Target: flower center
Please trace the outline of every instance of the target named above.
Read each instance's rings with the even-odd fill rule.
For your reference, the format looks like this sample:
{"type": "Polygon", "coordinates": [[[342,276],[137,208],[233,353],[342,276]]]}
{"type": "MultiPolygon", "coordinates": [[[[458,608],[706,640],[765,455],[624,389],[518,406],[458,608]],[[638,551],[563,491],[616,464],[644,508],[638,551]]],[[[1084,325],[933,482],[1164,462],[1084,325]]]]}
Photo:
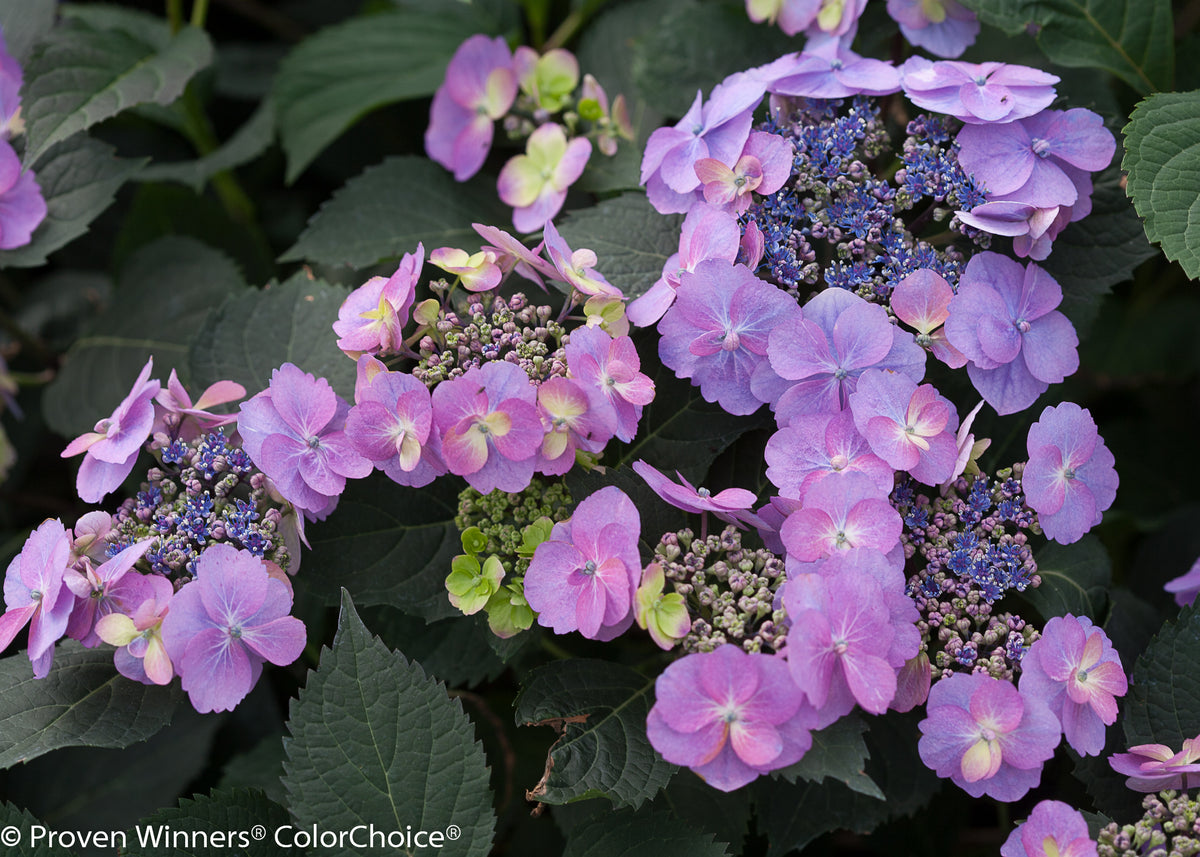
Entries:
{"type": "Polygon", "coordinates": [[[1034,154],[1040,158],[1044,158],[1048,156],[1050,148],[1050,142],[1041,138],[1033,138],[1031,144],[1031,148],[1034,154]]]}
{"type": "Polygon", "coordinates": [[[711,493],[710,490],[704,487],[697,488],[697,494],[699,497],[706,498],[711,497],[711,493]]]}
{"type": "Polygon", "coordinates": [[[848,465],[849,461],[847,456],[839,453],[830,459],[830,465],[833,470],[837,471],[841,471],[848,465]]]}
{"type": "Polygon", "coordinates": [[[1065,479],[1072,480],[1076,478],[1076,472],[1074,468],[1069,467],[1064,471],[1063,475],[1065,479]]]}
{"type": "Polygon", "coordinates": [[[320,448],[320,438],[314,435],[307,439],[307,445],[310,449],[315,450],[320,448]]]}
{"type": "Polygon", "coordinates": [[[1030,323],[1023,318],[1019,318],[1014,322],[1014,326],[1022,334],[1028,333],[1031,327],[1030,323]]]}
{"type": "Polygon", "coordinates": [[[592,576],[596,573],[597,567],[595,562],[589,559],[584,565],[581,571],[587,575],[592,576]]]}

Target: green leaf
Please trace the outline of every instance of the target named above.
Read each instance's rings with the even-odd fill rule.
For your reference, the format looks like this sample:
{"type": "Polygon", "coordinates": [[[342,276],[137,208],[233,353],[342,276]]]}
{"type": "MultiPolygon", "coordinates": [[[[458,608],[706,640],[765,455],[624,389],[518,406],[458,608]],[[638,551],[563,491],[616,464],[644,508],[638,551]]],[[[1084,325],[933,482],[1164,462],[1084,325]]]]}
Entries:
{"type": "MultiPolygon", "coordinates": [[[[289,796],[288,807],[299,828],[316,824],[326,830],[348,830],[362,823],[386,832],[407,830],[441,831],[447,838],[438,853],[446,855],[486,855],[491,846],[495,825],[486,758],[460,702],[447,697],[444,686],[427,677],[419,667],[372,636],[357,615],[349,594],[345,592],[332,650],[323,650],[318,668],[290,706],[284,780],[289,796]]],[[[351,848],[333,848],[324,852],[333,855],[361,853],[351,848]]]]}
{"type": "Polygon", "coordinates": [[[386,604],[431,621],[461,614],[449,603],[444,584],[453,556],[460,552],[459,533],[454,521],[458,508],[458,492],[462,486],[456,480],[444,477],[421,489],[400,486],[379,474],[370,478],[350,482],[340,499],[338,509],[328,520],[309,527],[308,535],[313,548],[305,563],[321,570],[307,584],[330,604],[336,601],[341,586],[363,605],[386,604]]]}
{"type": "Polygon", "coordinates": [[[1034,554],[1041,583],[1037,588],[1027,589],[1022,595],[1045,619],[1068,614],[1087,617],[1098,623],[1104,618],[1107,602],[1107,589],[1111,581],[1111,561],[1105,548],[1098,538],[1089,534],[1073,544],[1066,545],[1050,542],[1034,554]]]}
{"type": "Polygon", "coordinates": [[[839,829],[848,829],[858,833],[868,833],[887,817],[887,803],[852,791],[843,784],[834,782],[821,784],[806,782],[791,784],[773,779],[761,777],[751,785],[758,814],[758,830],[766,836],[768,844],[768,857],[779,857],[793,850],[800,850],[822,834],[839,829]]]}
{"type": "Polygon", "coordinates": [[[4,0],[0,5],[0,27],[8,53],[24,67],[34,46],[53,26],[57,4],[57,0],[4,0]]]}
{"type": "Polygon", "coordinates": [[[1095,184],[1091,214],[1070,225],[1055,239],[1051,255],[1040,265],[1060,283],[1064,297],[1059,308],[1072,322],[1082,340],[1099,313],[1100,305],[1112,286],[1131,278],[1136,267],[1157,253],[1147,241],[1142,225],[1120,184],[1119,170],[1107,171],[1095,184]]]}
{"type": "Polygon", "coordinates": [[[198,388],[222,379],[234,380],[246,387],[247,395],[253,395],[267,386],[275,369],[287,361],[318,377],[325,377],[337,392],[348,399],[353,394],[356,364],[337,348],[332,325],[349,290],[299,272],[281,284],[232,294],[212,314],[192,343],[189,364],[198,388]]]}
{"type": "Polygon", "coordinates": [[[559,660],[530,672],[515,703],[517,724],[553,726],[561,735],[549,750],[544,777],[527,795],[548,804],[559,804],[605,796],[617,806],[637,807],[660,791],[677,769],[654,752],[646,733],[646,718],[652,704],[654,681],[616,663],[587,659],[559,660]]]}
{"type": "MultiPolygon", "coordinates": [[[[691,771],[681,770],[649,805],[655,809],[668,809],[673,815],[689,824],[695,829],[712,833],[718,841],[730,844],[732,853],[740,853],[749,826],[751,814],[751,798],[749,789],[737,789],[732,792],[724,792],[714,788],[691,771]]],[[[600,802],[606,809],[608,804],[600,802]]],[[[556,808],[556,816],[561,812],[556,808]]]]}
{"type": "Polygon", "coordinates": [[[921,736],[918,723],[925,718],[924,708],[907,713],[889,712],[883,716],[872,718],[866,740],[870,755],[865,772],[879,785],[886,798],[886,807],[889,820],[911,815],[930,801],[942,786],[942,780],[919,758],[918,743],[921,736]]]}
{"type": "Polygon", "coordinates": [[[505,664],[490,646],[488,638],[492,636],[483,613],[473,617],[459,616],[428,623],[419,617],[406,614],[390,607],[381,606],[363,611],[364,618],[389,647],[402,651],[428,672],[451,687],[471,687],[495,678],[505,670],[505,664]]]}
{"type": "Polygon", "coordinates": [[[779,771],[778,775],[791,783],[801,778],[819,784],[827,778],[842,782],[855,792],[881,800],[885,799],[883,792],[865,772],[865,764],[869,755],[863,735],[868,726],[859,716],[846,715],[820,731],[812,733],[812,746],[798,762],[779,771]]]}
{"type": "Polygon", "coordinates": [[[479,176],[465,183],[456,183],[451,175],[430,160],[417,157],[390,157],[348,182],[320,207],[296,243],[280,257],[282,261],[304,261],[361,268],[414,251],[419,241],[424,243],[426,255],[439,246],[480,247],[481,239],[471,227],[472,222],[508,224],[511,212],[498,201],[494,184],[479,176]]]}
{"type": "Polygon", "coordinates": [[[250,750],[234,757],[224,766],[218,787],[223,789],[248,788],[260,790],[271,800],[281,804],[287,800],[281,780],[283,772],[284,749],[281,734],[273,734],[261,740],[250,750]]]}
{"type": "Polygon", "coordinates": [[[367,112],[393,102],[432,95],[443,80],[447,66],[456,49],[468,37],[480,31],[479,24],[465,14],[432,14],[415,10],[399,10],[361,17],[321,30],[297,46],[281,63],[272,91],[278,104],[280,136],[287,159],[286,182],[291,183],[330,143],[367,112]]]}
{"type": "Polygon", "coordinates": [[[572,213],[560,226],[560,232],[572,250],[586,248],[595,251],[598,261],[596,267],[612,284],[623,291],[628,300],[644,293],[661,277],[664,262],[678,250],[682,217],[678,215],[663,216],[653,209],[644,193],[628,193],[572,213]]]}
{"type": "Polygon", "coordinates": [[[1179,751],[1185,738],[1189,740],[1200,734],[1200,679],[1194,666],[1200,661],[1200,612],[1193,605],[1182,609],[1176,621],[1166,623],[1133,667],[1130,676],[1130,690],[1122,705],[1124,714],[1123,723],[1127,746],[1151,743],[1164,744],[1179,751]]]}
{"type": "Polygon", "coordinates": [[[1174,71],[1173,21],[1170,0],[963,0],[964,4],[977,12],[982,20],[1015,34],[1032,26],[1039,45],[1050,60],[1064,66],[1106,69],[1120,77],[1140,93],[1171,89],[1174,71]]]}
{"type": "Polygon", "coordinates": [[[146,102],[166,105],[176,100],[194,74],[212,61],[212,44],[204,31],[184,26],[166,45],[156,46],[123,30],[101,30],[80,19],[73,19],[56,29],[36,52],[25,70],[24,114],[26,118],[28,139],[25,164],[35,163],[50,146],[127,109],[146,102]]]}
{"type": "Polygon", "coordinates": [[[1115,732],[1109,736],[1105,754],[1091,757],[1078,757],[1073,751],[1068,751],[1074,762],[1072,774],[1085,788],[1095,807],[1111,817],[1131,821],[1141,817],[1144,812],[1140,804],[1144,795],[1129,788],[1126,784],[1126,777],[1113,771],[1106,755],[1126,750],[1119,745],[1120,741],[1115,732]]]}
{"type": "Polygon", "coordinates": [[[114,148],[84,135],[77,135],[49,150],[35,166],[35,175],[47,205],[47,216],[33,233],[31,243],[12,250],[0,251],[0,267],[32,267],[44,264],[51,253],[87,232],[92,221],[111,205],[119,188],[146,162],[141,159],[122,159],[114,157],[114,148]]]}
{"type": "Polygon", "coordinates": [[[71,640],[58,645],[52,670],[44,679],[34,679],[26,654],[11,656],[0,661],[0,770],[62,747],[97,747],[122,748],[143,741],[169,723],[182,695],[177,688],[139,684],[119,675],[113,665],[111,650],[83,648],[71,640]]]}
{"type": "Polygon", "coordinates": [[[1144,220],[1146,234],[1152,242],[1159,243],[1168,259],[1179,262],[1190,278],[1200,278],[1200,89],[1188,92],[1155,94],[1138,104],[1124,130],[1126,155],[1121,166],[1128,172],[1127,190],[1138,213],[1144,220]]]}
{"type": "Polygon", "coordinates": [[[168,237],[141,248],[121,270],[111,304],[96,317],[67,353],[61,371],[47,389],[43,401],[44,416],[52,429],[68,438],[90,429],[98,419],[108,416],[128,393],[131,385],[150,356],[156,357],[155,376],[165,379],[173,365],[186,385],[189,381],[187,369],[188,343],[197,335],[210,313],[230,292],[243,286],[240,273],[225,256],[192,239],[168,237]]]}
{"type": "Polygon", "coordinates": [[[712,834],[700,830],[680,819],[664,812],[635,812],[625,810],[614,813],[606,813],[583,824],[571,832],[562,857],[640,857],[651,854],[657,857],[723,857],[730,853],[725,843],[715,842],[712,834]]]}
{"type": "Polygon", "coordinates": [[[142,820],[126,836],[129,847],[121,849],[121,855],[157,857],[168,850],[175,857],[204,857],[227,850],[248,857],[265,857],[284,854],[303,854],[303,849],[292,845],[294,828],[288,831],[291,821],[286,810],[257,789],[228,789],[179,800],[177,807],[165,808],[142,820]],[[256,826],[264,828],[265,838],[255,838],[256,826]],[[280,832],[282,847],[276,843],[276,830],[280,832]]]}
{"type": "Polygon", "coordinates": [[[716,404],[704,400],[698,387],[692,386],[688,380],[676,378],[673,372],[653,359],[652,337],[635,338],[640,354],[653,362],[649,372],[655,384],[655,399],[644,408],[636,439],[619,454],[616,465],[630,465],[640,458],[669,475],[677,469],[694,484],[703,478],[713,460],[742,434],[771,421],[766,407],[749,417],[731,415],[716,404]]]}
{"type": "Polygon", "coordinates": [[[48,827],[27,811],[5,801],[0,801],[0,824],[6,832],[14,828],[20,832],[20,836],[12,843],[5,839],[6,853],[10,857],[73,857],[72,852],[65,846],[47,843],[43,838],[35,844],[33,840],[34,827],[44,830],[48,827]]]}
{"type": "Polygon", "coordinates": [[[692,1],[666,4],[669,9],[655,27],[637,36],[631,61],[633,77],[640,95],[652,107],[670,116],[683,116],[692,103],[698,89],[707,96],[713,87],[730,74],[769,62],[798,48],[796,42],[776,28],[755,24],[748,19],[743,2],[704,3],[692,1]]]}
{"type": "Polygon", "coordinates": [[[227,141],[214,151],[200,159],[178,163],[157,163],[142,170],[137,179],[143,181],[174,181],[188,186],[198,193],[215,174],[249,163],[264,152],[274,140],[275,128],[274,108],[271,100],[264,100],[251,116],[227,141]]]}

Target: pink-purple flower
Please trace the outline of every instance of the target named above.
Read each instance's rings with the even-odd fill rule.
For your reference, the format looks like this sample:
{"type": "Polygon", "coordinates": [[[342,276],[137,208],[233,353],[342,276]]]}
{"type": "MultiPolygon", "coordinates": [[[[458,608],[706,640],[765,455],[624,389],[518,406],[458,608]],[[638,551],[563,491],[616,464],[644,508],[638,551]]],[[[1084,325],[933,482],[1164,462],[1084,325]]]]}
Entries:
{"type": "Polygon", "coordinates": [[[1059,80],[1058,76],[1030,67],[992,62],[977,64],[953,61],[932,62],[922,57],[915,56],[908,59],[900,69],[903,89],[908,99],[921,108],[953,116],[968,124],[1006,123],[1032,116],[1049,106],[1055,98],[1055,85],[1059,80]]]}
{"type": "Polygon", "coordinates": [[[866,474],[878,488],[880,497],[885,498],[894,486],[894,469],[872,452],[867,441],[855,428],[853,415],[847,410],[836,414],[821,414],[801,416],[776,432],[767,442],[764,457],[767,467],[766,475],[784,496],[802,500],[811,487],[825,480],[837,481],[852,473],[860,472],[866,474]]]}
{"type": "Polygon", "coordinates": [[[425,385],[409,374],[384,370],[377,372],[368,379],[364,378],[364,361],[372,359],[364,356],[360,361],[360,380],[356,390],[356,403],[346,416],[344,433],[357,453],[370,461],[396,483],[414,487],[423,487],[447,471],[438,450],[439,435],[433,431],[433,411],[430,393],[425,385]]]}
{"type": "Polygon", "coordinates": [[[1127,753],[1112,754],[1109,758],[1111,767],[1116,771],[1127,776],[1126,786],[1140,792],[1156,792],[1166,789],[1185,789],[1200,782],[1200,735],[1182,742],[1182,749],[1177,752],[1163,744],[1147,744],[1130,747],[1127,753]]]}
{"type": "Polygon", "coordinates": [[[1036,697],[1023,694],[1012,684],[983,673],[955,673],[934,683],[926,703],[927,717],[918,725],[922,735],[918,743],[918,752],[923,762],[941,777],[948,778],[973,797],[987,795],[1004,802],[1016,801],[1039,783],[1043,765],[1053,755],[1061,734],[1059,722],[1046,704],[1036,697]]]}
{"type": "Polygon", "coordinates": [[[908,42],[943,57],[952,58],[959,56],[974,42],[980,30],[980,25],[975,13],[953,0],[887,0],[887,13],[899,24],[901,32],[908,42]]]}
{"type": "Polygon", "coordinates": [[[28,652],[35,678],[45,678],[52,664],[55,642],[64,635],[75,599],[63,580],[71,554],[71,537],[59,519],[46,519],[26,540],[21,551],[7,567],[4,583],[4,601],[7,609],[0,618],[0,651],[6,648],[21,629],[29,625],[28,652]]]}
{"type": "Polygon", "coordinates": [[[356,358],[359,354],[395,351],[400,350],[403,340],[402,329],[408,320],[408,312],[415,298],[415,290],[422,268],[424,257],[424,246],[419,243],[416,251],[404,255],[395,272],[388,278],[377,276],[371,278],[347,297],[339,309],[339,318],[333,324],[333,330],[339,337],[337,344],[340,349],[356,358]]]}
{"type": "Polygon", "coordinates": [[[194,707],[201,713],[230,710],[240,703],[258,681],[265,661],[282,666],[292,663],[302,653],[307,635],[302,621],[289,615],[293,598],[288,585],[270,576],[266,563],[249,552],[224,544],[209,545],[197,561],[196,576],[175,594],[161,628],[164,646],[194,707]]]}
{"type": "Polygon", "coordinates": [[[811,748],[815,714],[793,682],[782,657],[745,652],[735,645],[724,645],[709,653],[694,653],[672,663],[656,680],[655,703],[647,718],[647,731],[651,744],[668,762],[689,767],[714,788],[729,792],[747,784],[762,774],[796,763],[811,748]]]}
{"type": "Polygon", "coordinates": [[[1101,521],[1103,513],[1114,501],[1119,479],[1114,467],[1115,459],[1102,440],[1090,412],[1069,401],[1054,407],[1046,407],[1029,431],[1027,447],[1030,456],[1022,477],[1027,502],[1038,514],[1039,523],[1047,537],[1064,544],[1075,542],[1101,521]]]}
{"type": "Polygon", "coordinates": [[[729,523],[738,523],[747,516],[743,513],[752,507],[756,499],[754,493],[740,488],[728,488],[714,495],[708,488],[692,486],[677,470],[678,484],[642,459],[632,464],[633,469],[662,500],[687,512],[700,513],[712,512],[718,518],[729,523]]]}
{"type": "Polygon", "coordinates": [[[0,139],[0,250],[14,249],[30,243],[34,231],[47,215],[48,208],[34,174],[31,170],[22,170],[20,159],[11,145],[6,140],[0,139]]]}
{"type": "Polygon", "coordinates": [[[1129,687],[1118,655],[1104,631],[1094,626],[1088,618],[1067,615],[1051,618],[1043,628],[1042,635],[1024,655],[1019,687],[1022,693],[1038,697],[1047,703],[1059,719],[1068,744],[1082,755],[1097,755],[1104,749],[1105,727],[1115,722],[1118,713],[1116,697],[1123,696],[1129,687]]]}
{"type": "Polygon", "coordinates": [[[912,379],[902,374],[869,368],[860,376],[855,392],[848,397],[855,425],[874,453],[898,471],[907,471],[918,481],[928,485],[938,485],[951,477],[958,455],[958,446],[954,432],[959,425],[955,407],[930,384],[917,385],[912,379]]]}
{"type": "Polygon", "coordinates": [[[586,138],[578,137],[568,141],[563,126],[547,122],[538,128],[529,137],[524,154],[515,156],[506,163],[499,175],[498,190],[501,200],[514,208],[513,217],[514,228],[523,233],[533,232],[541,228],[558,213],[565,201],[568,189],[582,174],[591,153],[591,144],[586,138]]]}
{"type": "Polygon", "coordinates": [[[555,524],[549,540],[538,545],[525,576],[525,598],[538,615],[538,623],[560,635],[577,630],[587,638],[609,641],[628,628],[633,620],[633,598],[642,573],[639,556],[640,516],[632,501],[616,486],[607,486],[589,496],[577,506],[568,522],[555,524]]]}
{"type": "Polygon", "coordinates": [[[363,478],[373,470],[373,464],[356,450],[344,430],[350,406],[335,393],[326,379],[314,377],[289,362],[273,371],[269,387],[241,405],[238,427],[243,440],[243,448],[259,468],[272,480],[283,497],[311,517],[322,519],[334,508],[348,478],[363,478]]]}
{"type": "Polygon", "coordinates": [[[1200,593],[1200,559],[1198,559],[1185,574],[1173,579],[1164,585],[1164,589],[1173,595],[1176,604],[1182,607],[1191,604],[1195,601],[1197,593],[1200,593]]]}
{"type": "Polygon", "coordinates": [[[863,547],[872,548],[885,554],[898,544],[903,525],[900,515],[888,501],[882,498],[874,482],[865,474],[851,473],[838,480],[825,479],[812,486],[806,493],[804,507],[788,516],[780,531],[780,536],[787,549],[789,562],[812,562],[840,551],[863,547]]]}
{"type": "Polygon", "coordinates": [[[1087,822],[1078,810],[1061,801],[1043,800],[1034,807],[1028,818],[1014,829],[1000,849],[1001,857],[1095,857],[1098,853],[1097,844],[1089,836],[1087,822]]]}
{"type": "Polygon", "coordinates": [[[838,42],[831,41],[817,50],[810,50],[784,58],[771,64],[768,91],[775,95],[798,96],[821,99],[847,98],[858,94],[881,96],[900,91],[900,75],[894,66],[887,62],[860,56],[838,42]]]}
{"type": "Polygon", "coordinates": [[[627,443],[633,439],[644,406],[653,401],[655,390],[653,381],[640,370],[640,358],[630,336],[615,337],[596,327],[581,327],[571,332],[566,349],[567,363],[571,377],[580,382],[589,396],[590,406],[600,412],[609,411],[617,439],[627,443]]]}
{"type": "Polygon", "coordinates": [[[98,502],[106,495],[117,489],[132,470],[143,443],[150,437],[155,419],[153,400],[160,390],[160,382],[149,377],[153,369],[152,356],[141,371],[131,391],[110,416],[97,422],[93,431],[80,436],[73,440],[61,454],[63,458],[85,453],[77,478],[77,491],[81,499],[93,503],[98,502]]]}
{"type": "Polygon", "coordinates": [[[505,114],[515,99],[518,88],[517,78],[512,69],[512,56],[503,37],[490,38],[481,34],[472,36],[460,45],[449,63],[444,81],[435,94],[431,109],[430,124],[425,134],[425,151],[435,161],[453,172],[457,181],[464,181],[480,169],[490,149],[494,132],[494,122],[505,114]]]}

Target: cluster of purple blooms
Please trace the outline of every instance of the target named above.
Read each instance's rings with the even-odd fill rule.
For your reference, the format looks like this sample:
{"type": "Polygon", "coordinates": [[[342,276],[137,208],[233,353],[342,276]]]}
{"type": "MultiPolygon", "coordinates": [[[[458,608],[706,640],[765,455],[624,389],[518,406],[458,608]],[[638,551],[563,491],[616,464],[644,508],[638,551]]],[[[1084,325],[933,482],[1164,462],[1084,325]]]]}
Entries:
{"type": "Polygon", "coordinates": [[[24,76],[20,65],[10,54],[0,31],[0,250],[9,250],[29,244],[34,231],[47,215],[47,206],[33,171],[22,167],[21,158],[10,141],[24,133],[24,122],[20,110],[20,91],[24,76]]]}
{"type": "Polygon", "coordinates": [[[560,47],[541,56],[525,45],[511,53],[503,38],[478,35],[465,40],[450,61],[443,83],[434,96],[425,142],[426,153],[463,182],[477,172],[488,157],[498,119],[512,138],[525,140],[525,152],[511,158],[499,173],[498,192],[502,201],[513,207],[513,226],[522,233],[537,231],[560,211],[570,186],[579,179],[592,153],[591,135],[604,155],[615,155],[618,138],[634,139],[623,95],[617,95],[610,108],[606,92],[591,75],[585,75],[579,96],[574,95],[580,78],[577,58],[560,47]]]}
{"type": "Polygon", "coordinates": [[[84,454],[77,485],[81,498],[93,503],[120,487],[146,449],[157,459],[136,497],[125,501],[116,513],[90,512],[68,529],[59,519],[47,520],[32,533],[7,569],[4,586],[6,611],[0,619],[0,648],[6,647],[28,625],[28,652],[36,678],[44,678],[51,669],[56,641],[67,636],[90,648],[104,643],[113,646],[116,670],[132,680],[165,686],[177,674],[194,707],[201,713],[235,708],[257,682],[266,661],[285,666],[300,656],[306,641],[304,624],[291,615],[292,591],[287,572],[298,568],[301,521],[234,438],[224,433],[237,417],[212,413],[208,408],[244,397],[244,388],[230,381],[217,382],[194,403],[173,371],[166,387],[152,377],[151,359],[114,413],[68,445],[63,456],[84,454]]]}

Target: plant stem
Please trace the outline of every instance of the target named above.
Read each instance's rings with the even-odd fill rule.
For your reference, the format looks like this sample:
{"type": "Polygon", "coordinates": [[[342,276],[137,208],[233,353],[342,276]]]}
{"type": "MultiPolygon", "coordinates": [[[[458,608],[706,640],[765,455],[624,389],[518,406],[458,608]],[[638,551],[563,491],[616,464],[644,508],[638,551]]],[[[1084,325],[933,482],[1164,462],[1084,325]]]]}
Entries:
{"type": "Polygon", "coordinates": [[[209,0],[195,0],[192,8],[191,25],[199,29],[204,29],[209,4],[209,0]]]}
{"type": "Polygon", "coordinates": [[[183,0],[166,0],[166,17],[172,34],[176,33],[183,27],[183,0]]]}
{"type": "Polygon", "coordinates": [[[542,45],[542,53],[548,52],[553,49],[562,47],[571,40],[583,25],[607,0],[590,0],[569,14],[542,45]]]}

